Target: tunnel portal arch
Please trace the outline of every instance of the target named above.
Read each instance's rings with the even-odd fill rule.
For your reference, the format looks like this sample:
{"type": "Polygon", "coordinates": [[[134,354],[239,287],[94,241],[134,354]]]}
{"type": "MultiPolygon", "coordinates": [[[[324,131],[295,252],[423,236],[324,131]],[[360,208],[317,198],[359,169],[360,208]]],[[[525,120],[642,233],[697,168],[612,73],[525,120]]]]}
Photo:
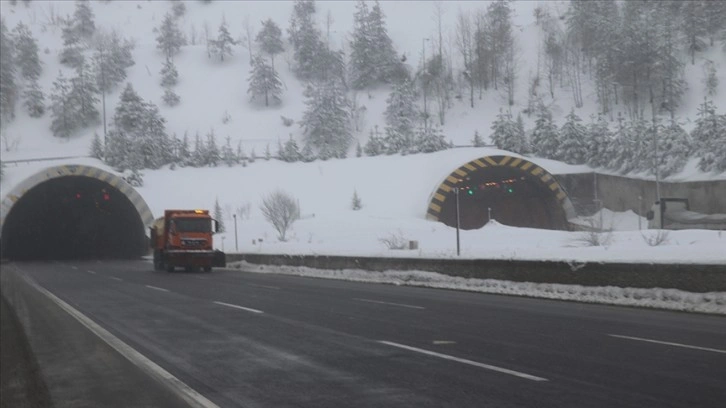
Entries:
{"type": "Polygon", "coordinates": [[[126,258],[139,257],[147,252],[146,228],[153,222],[153,216],[142,196],[122,178],[107,171],[95,167],[83,165],[64,165],[47,168],[25,179],[11,190],[0,203],[0,235],[3,258],[18,259],[126,258]]]}
{"type": "Polygon", "coordinates": [[[492,218],[503,224],[514,226],[564,230],[570,229],[568,219],[576,217],[574,208],[565,191],[553,176],[543,168],[523,158],[505,155],[482,157],[468,162],[454,170],[439,184],[430,197],[426,218],[456,227],[456,198],[455,189],[459,188],[459,224],[462,229],[479,229],[488,222],[490,213],[492,218]]]}

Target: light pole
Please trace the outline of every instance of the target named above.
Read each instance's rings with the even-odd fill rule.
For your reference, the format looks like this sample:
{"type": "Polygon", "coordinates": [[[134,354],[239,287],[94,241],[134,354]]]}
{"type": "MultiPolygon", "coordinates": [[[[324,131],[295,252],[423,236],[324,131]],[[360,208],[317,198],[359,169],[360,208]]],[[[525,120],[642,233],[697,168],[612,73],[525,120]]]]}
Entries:
{"type": "Polygon", "coordinates": [[[426,77],[426,65],[425,46],[425,42],[429,40],[429,38],[422,38],[422,54],[423,58],[422,81],[423,91],[424,113],[424,130],[427,130],[428,124],[427,98],[427,85],[425,77],[426,77]]]}
{"type": "Polygon", "coordinates": [[[224,236],[221,237],[222,247],[222,248],[223,253],[225,249],[224,242],[226,237],[224,236]]]}
{"type": "Polygon", "coordinates": [[[457,256],[461,255],[460,254],[460,217],[459,194],[459,189],[458,187],[454,187],[453,192],[454,190],[456,201],[456,236],[457,256]]]}
{"type": "Polygon", "coordinates": [[[238,252],[238,244],[237,225],[237,213],[233,214],[234,223],[235,239],[235,251],[238,252]]]}

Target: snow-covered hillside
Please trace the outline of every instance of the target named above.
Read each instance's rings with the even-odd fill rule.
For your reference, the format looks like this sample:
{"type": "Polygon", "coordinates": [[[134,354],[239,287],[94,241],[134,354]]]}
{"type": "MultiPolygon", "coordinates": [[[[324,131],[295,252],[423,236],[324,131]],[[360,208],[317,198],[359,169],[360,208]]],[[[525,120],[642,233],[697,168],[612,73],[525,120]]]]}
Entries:
{"type": "MultiPolygon", "coordinates": [[[[182,99],[177,107],[167,107],[162,102],[163,89],[159,84],[164,57],[156,48],[157,30],[174,1],[92,1],[91,5],[97,29],[108,32],[114,30],[135,43],[133,54],[136,64],[129,69],[127,82],[132,84],[142,98],[158,105],[165,119],[168,133],[181,137],[186,131],[192,139],[197,131],[203,136],[213,128],[221,144],[229,136],[233,147],[241,140],[244,152],[262,155],[268,145],[274,154],[279,140],[285,142],[291,135],[299,140],[302,132],[297,122],[288,128],[282,123],[281,116],[300,121],[304,108],[303,86],[290,71],[292,56],[289,46],[276,65],[284,86],[281,107],[261,108],[250,104],[247,92],[250,67],[249,52],[246,47],[246,22],[254,36],[261,29],[261,21],[271,17],[285,31],[292,12],[293,3],[289,1],[185,1],[186,11],[178,24],[189,42],[175,59],[180,81],[175,91],[182,99]],[[234,55],[223,62],[208,58],[203,38],[205,28],[213,35],[224,18],[232,35],[241,42],[234,49],[234,55]]],[[[58,55],[63,47],[59,18],[73,15],[75,2],[35,1],[12,3],[8,1],[0,1],[0,11],[9,30],[23,21],[38,40],[43,68],[39,82],[48,99],[53,82],[62,70],[69,78],[74,72],[59,63],[58,55]]],[[[101,123],[80,130],[68,140],[51,137],[49,113],[38,119],[31,119],[21,107],[16,119],[3,124],[3,159],[9,160],[67,155],[87,155],[94,131],[103,134],[101,123]]],[[[423,45],[431,53],[431,41],[424,41],[438,36],[435,15],[435,2],[386,1],[381,3],[389,33],[396,48],[413,70],[420,66],[423,45]]],[[[541,33],[534,19],[534,9],[545,4],[553,13],[565,13],[567,2],[520,1],[513,3],[515,31],[519,65],[513,114],[520,112],[527,106],[527,84],[536,65],[541,33]]],[[[506,96],[499,91],[487,91],[472,109],[468,106],[465,95],[454,101],[443,128],[446,138],[457,145],[469,145],[476,130],[486,139],[491,132],[491,125],[500,108],[506,106],[506,96]]],[[[316,16],[324,36],[333,47],[348,51],[353,24],[355,1],[318,2],[316,16]]],[[[720,84],[726,84],[726,55],[717,47],[712,47],[696,64],[687,66],[688,89],[681,104],[679,117],[686,119],[685,128],[691,127],[704,92],[702,62],[707,59],[715,63],[720,84]]],[[[354,136],[363,146],[376,125],[381,131],[385,125],[383,113],[390,88],[352,94],[365,111],[361,126],[354,136]]],[[[460,64],[460,57],[455,48],[456,17],[460,11],[471,15],[485,8],[491,2],[442,2],[443,41],[450,51],[453,64],[460,64]]],[[[568,89],[557,89],[552,108],[555,122],[561,124],[574,105],[568,89]]],[[[584,106],[575,112],[586,121],[598,110],[592,80],[583,81],[584,106]]],[[[111,118],[123,87],[119,86],[106,96],[107,118],[111,118]]],[[[715,97],[715,105],[722,110],[726,103],[725,91],[715,97]]],[[[524,116],[526,127],[531,127],[535,117],[524,116]]]]}

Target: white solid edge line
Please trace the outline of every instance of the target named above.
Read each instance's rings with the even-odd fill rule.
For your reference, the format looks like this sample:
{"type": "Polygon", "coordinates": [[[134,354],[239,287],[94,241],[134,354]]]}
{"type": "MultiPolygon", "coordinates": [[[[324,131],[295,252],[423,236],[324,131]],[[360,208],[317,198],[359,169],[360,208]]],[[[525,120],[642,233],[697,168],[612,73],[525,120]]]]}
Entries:
{"type": "Polygon", "coordinates": [[[247,311],[260,314],[264,313],[263,311],[232,304],[222,302],[214,301],[213,303],[224,306],[228,307],[247,311]]]}
{"type": "Polygon", "coordinates": [[[396,303],[382,301],[378,301],[369,299],[357,298],[353,298],[353,300],[372,303],[373,303],[396,306],[407,308],[418,309],[425,309],[425,307],[419,306],[411,305],[396,303]]]}
{"type": "Polygon", "coordinates": [[[608,334],[608,336],[632,340],[639,341],[654,343],[658,344],[674,346],[679,347],[699,350],[719,353],[726,354],[726,350],[722,350],[718,349],[702,347],[684,344],[678,343],[661,341],[650,339],[635,337],[620,335],[612,334],[608,334]]]}
{"type": "Polygon", "coordinates": [[[169,290],[167,289],[162,288],[149,285],[145,285],[146,287],[151,289],[165,292],[169,292],[169,290]]]}
{"type": "Polygon", "coordinates": [[[379,340],[378,342],[383,344],[408,350],[453,361],[462,363],[498,372],[511,375],[530,380],[537,381],[549,381],[548,379],[508,369],[482,363],[452,356],[405,345],[387,341],[379,340]]]}
{"type": "Polygon", "coordinates": [[[83,314],[38,284],[33,280],[26,276],[22,276],[28,283],[55,303],[62,309],[77,320],[84,326],[132,363],[165,386],[182,399],[188,403],[193,407],[208,408],[219,408],[219,406],[212,402],[152,361],[131,347],[83,314]]]}

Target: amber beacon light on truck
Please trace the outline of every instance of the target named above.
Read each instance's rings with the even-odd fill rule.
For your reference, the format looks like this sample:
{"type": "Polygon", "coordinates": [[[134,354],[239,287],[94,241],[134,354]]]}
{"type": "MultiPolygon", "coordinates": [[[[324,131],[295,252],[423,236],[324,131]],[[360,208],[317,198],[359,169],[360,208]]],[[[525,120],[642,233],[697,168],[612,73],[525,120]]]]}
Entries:
{"type": "Polygon", "coordinates": [[[212,267],[226,267],[226,257],[224,252],[213,249],[213,234],[218,231],[219,223],[211,217],[208,210],[194,209],[196,210],[165,210],[164,216],[156,219],[150,229],[150,244],[153,251],[153,263],[156,270],[166,270],[172,273],[178,266],[189,270],[200,268],[207,272],[211,271],[212,267]]]}

